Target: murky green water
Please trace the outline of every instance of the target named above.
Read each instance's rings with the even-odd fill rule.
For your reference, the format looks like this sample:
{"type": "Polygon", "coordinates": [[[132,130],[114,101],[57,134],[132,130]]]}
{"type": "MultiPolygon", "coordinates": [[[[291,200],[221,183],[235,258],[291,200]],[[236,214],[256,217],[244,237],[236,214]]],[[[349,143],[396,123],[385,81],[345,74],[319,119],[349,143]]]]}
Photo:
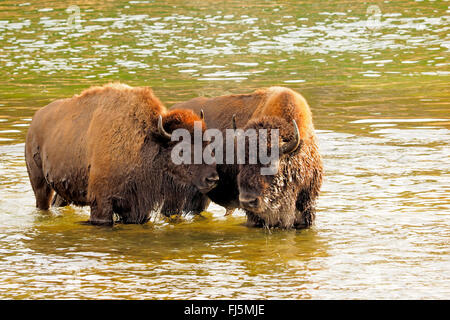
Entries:
{"type": "Polygon", "coordinates": [[[270,1],[241,4],[236,1],[72,1],[81,11],[66,11],[71,3],[60,1],[0,1],[0,298],[294,298],[450,298],[450,168],[449,1],[312,1],[274,3],[270,1]],[[205,217],[169,223],[158,220],[144,225],[119,225],[111,229],[81,225],[88,217],[88,209],[70,207],[44,212],[35,211],[34,199],[26,172],[23,154],[25,132],[35,111],[55,98],[71,96],[85,88],[118,79],[131,85],[150,85],[167,106],[200,95],[212,96],[230,93],[242,93],[273,85],[289,86],[303,93],[312,107],[326,170],[326,177],[318,205],[317,223],[311,230],[270,232],[242,227],[245,218],[242,213],[223,218],[224,208],[212,205],[205,217]]]}

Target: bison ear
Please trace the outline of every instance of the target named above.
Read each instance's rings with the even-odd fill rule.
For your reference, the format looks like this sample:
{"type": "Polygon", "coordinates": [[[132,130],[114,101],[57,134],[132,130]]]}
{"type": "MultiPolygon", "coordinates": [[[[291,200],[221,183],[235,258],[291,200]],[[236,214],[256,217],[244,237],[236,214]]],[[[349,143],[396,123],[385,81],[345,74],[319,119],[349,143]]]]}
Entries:
{"type": "Polygon", "coordinates": [[[299,129],[295,120],[292,120],[294,129],[294,136],[291,140],[287,142],[282,144],[280,147],[280,153],[283,154],[289,154],[302,147],[303,141],[300,137],[299,129]]]}
{"type": "Polygon", "coordinates": [[[280,156],[285,154],[289,154],[301,149],[304,143],[305,142],[301,139],[300,139],[297,146],[293,146],[293,142],[292,141],[288,141],[282,140],[279,147],[280,156]]]}

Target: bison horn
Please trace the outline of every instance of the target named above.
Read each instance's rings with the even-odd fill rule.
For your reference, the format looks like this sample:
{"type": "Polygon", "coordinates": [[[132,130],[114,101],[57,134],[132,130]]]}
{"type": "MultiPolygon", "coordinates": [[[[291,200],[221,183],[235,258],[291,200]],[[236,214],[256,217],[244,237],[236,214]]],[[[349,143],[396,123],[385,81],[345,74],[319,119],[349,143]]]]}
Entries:
{"type": "Polygon", "coordinates": [[[294,138],[290,141],[281,146],[281,154],[288,154],[295,151],[299,146],[301,141],[300,138],[299,130],[297,124],[295,120],[293,120],[294,130],[294,138]]]}
{"type": "Polygon", "coordinates": [[[233,114],[232,119],[232,126],[233,130],[236,130],[237,129],[236,120],[236,114],[233,114]]]}
{"type": "Polygon", "coordinates": [[[200,112],[200,117],[202,121],[206,118],[205,117],[203,109],[201,109],[200,112]]]}
{"type": "Polygon", "coordinates": [[[158,131],[161,136],[166,138],[170,140],[171,138],[171,134],[170,134],[166,131],[165,130],[162,123],[162,117],[163,116],[159,115],[158,124],[158,131]]]}

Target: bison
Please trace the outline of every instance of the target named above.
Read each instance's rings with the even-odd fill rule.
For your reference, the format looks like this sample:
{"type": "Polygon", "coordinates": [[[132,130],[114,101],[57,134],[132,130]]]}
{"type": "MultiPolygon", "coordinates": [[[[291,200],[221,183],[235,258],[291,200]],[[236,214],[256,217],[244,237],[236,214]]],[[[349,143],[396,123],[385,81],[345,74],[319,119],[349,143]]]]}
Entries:
{"type": "Polygon", "coordinates": [[[171,131],[182,127],[192,133],[195,121],[201,121],[203,131],[207,128],[202,119],[190,110],[167,110],[153,93],[149,87],[132,87],[118,83],[96,87],[92,87],[71,98],[57,100],[36,112],[27,134],[25,146],[25,156],[28,174],[36,199],[36,206],[40,209],[48,210],[54,191],[58,195],[60,203],[66,202],[81,206],[90,205],[90,224],[113,224],[115,212],[123,223],[144,223],[149,220],[151,212],[159,210],[167,199],[179,197],[179,194],[166,194],[164,190],[194,190],[200,194],[210,191],[217,183],[218,176],[215,165],[193,164],[175,165],[171,160],[171,151],[176,143],[171,141],[171,131]]]}
{"type": "MultiPolygon", "coordinates": [[[[193,110],[199,113],[202,108],[204,112],[208,128],[217,128],[223,132],[232,126],[243,129],[279,129],[280,156],[274,175],[262,175],[260,169],[265,166],[260,163],[254,164],[217,164],[219,179],[218,186],[206,194],[208,198],[227,209],[227,214],[231,213],[237,208],[243,209],[247,216],[247,225],[259,227],[304,228],[311,226],[315,218],[315,205],[322,182],[323,169],[321,157],[319,153],[311,112],[307,102],[300,94],[288,88],[279,87],[258,90],[250,94],[229,95],[211,98],[200,97],[176,104],[172,108],[193,110]]],[[[189,210],[199,212],[206,209],[202,206],[209,202],[197,200],[206,197],[196,192],[194,204],[198,206],[189,210]]],[[[270,151],[270,138],[267,146],[270,151]]],[[[249,148],[246,148],[247,158],[249,148]]]]}

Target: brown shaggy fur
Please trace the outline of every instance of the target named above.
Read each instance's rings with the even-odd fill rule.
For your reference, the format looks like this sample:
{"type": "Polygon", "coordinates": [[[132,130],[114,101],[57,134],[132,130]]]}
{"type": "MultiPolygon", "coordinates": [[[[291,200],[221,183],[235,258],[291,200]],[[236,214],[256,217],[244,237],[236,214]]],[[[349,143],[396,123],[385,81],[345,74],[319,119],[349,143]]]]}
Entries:
{"type": "Polygon", "coordinates": [[[195,187],[205,192],[211,188],[206,178],[217,175],[214,165],[189,165],[177,166],[172,163],[170,153],[175,144],[160,135],[157,126],[159,114],[163,116],[163,125],[166,131],[171,132],[179,127],[192,131],[194,121],[203,121],[190,110],[173,110],[169,113],[148,87],[132,87],[117,83],[88,89],[71,98],[54,101],[36,113],[28,131],[25,147],[25,155],[28,173],[36,198],[36,206],[41,209],[48,209],[54,190],[63,200],[55,201],[60,205],[65,202],[81,205],[89,205],[91,209],[90,222],[94,224],[113,224],[113,212],[118,214],[124,223],[143,223],[148,221],[151,212],[157,211],[163,204],[166,197],[178,197],[176,194],[164,194],[165,184],[169,184],[173,187],[195,187]]]}
{"type": "MultiPolygon", "coordinates": [[[[301,146],[292,153],[281,156],[278,167],[278,173],[272,176],[261,176],[260,171],[261,165],[218,165],[217,169],[220,177],[218,186],[207,194],[210,199],[230,211],[236,208],[243,208],[247,215],[247,224],[251,226],[291,228],[305,228],[311,226],[315,218],[315,204],[322,182],[323,167],[321,157],[319,153],[310,109],[305,99],[298,93],[290,89],[281,87],[273,87],[266,89],[260,89],[251,94],[231,95],[212,98],[199,97],[173,106],[173,108],[191,109],[198,113],[203,109],[208,127],[223,130],[230,129],[232,115],[236,114],[237,127],[245,130],[251,128],[280,129],[281,142],[290,140],[293,136],[293,130],[292,119],[296,120],[300,132],[301,146]],[[252,194],[261,198],[261,206],[255,210],[242,207],[239,201],[239,194],[252,194]]],[[[195,210],[200,211],[205,208],[199,207],[195,210]]]]}

